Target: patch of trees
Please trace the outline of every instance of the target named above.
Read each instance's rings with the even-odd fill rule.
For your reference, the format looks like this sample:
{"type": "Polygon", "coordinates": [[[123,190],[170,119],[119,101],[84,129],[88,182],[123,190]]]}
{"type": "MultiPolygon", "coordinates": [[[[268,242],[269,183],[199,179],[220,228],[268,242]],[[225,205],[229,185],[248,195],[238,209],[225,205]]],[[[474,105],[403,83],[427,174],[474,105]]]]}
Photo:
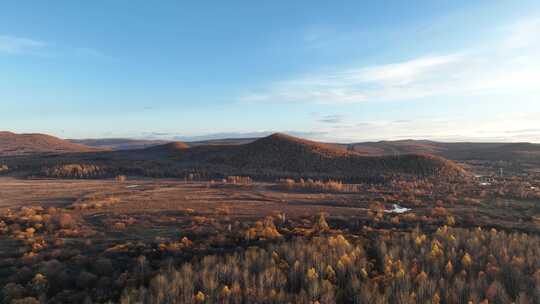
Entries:
{"type": "Polygon", "coordinates": [[[125,290],[120,303],[339,303],[540,303],[540,238],[533,235],[474,229],[456,229],[443,226],[430,236],[419,231],[403,234],[380,235],[373,244],[349,240],[343,236],[315,237],[309,240],[301,238],[264,248],[251,248],[243,252],[222,256],[208,256],[183,265],[177,269],[168,269],[156,276],[147,287],[125,290]]]}
{"type": "Polygon", "coordinates": [[[228,176],[226,180],[227,183],[232,184],[238,184],[247,185],[252,184],[253,181],[252,181],[251,177],[247,176],[228,176]]]}
{"type": "Polygon", "coordinates": [[[49,177],[62,178],[93,178],[106,177],[110,175],[110,173],[106,167],[98,165],[90,164],[65,164],[63,165],[59,165],[49,168],[44,168],[42,171],[42,175],[49,177]]]}
{"type": "Polygon", "coordinates": [[[305,180],[302,178],[297,181],[290,178],[278,180],[280,187],[288,190],[297,191],[315,192],[328,193],[357,193],[362,191],[361,185],[357,184],[346,184],[340,181],[332,180],[328,180],[326,181],[309,179],[305,180]]]}

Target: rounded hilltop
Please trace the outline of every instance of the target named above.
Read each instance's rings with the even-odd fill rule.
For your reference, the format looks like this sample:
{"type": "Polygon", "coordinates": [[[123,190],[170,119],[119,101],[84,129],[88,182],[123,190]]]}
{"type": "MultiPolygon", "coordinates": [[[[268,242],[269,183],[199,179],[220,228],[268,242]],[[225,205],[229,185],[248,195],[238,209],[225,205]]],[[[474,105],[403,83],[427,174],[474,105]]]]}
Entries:
{"type": "Polygon", "coordinates": [[[309,140],[297,137],[282,133],[275,133],[246,145],[247,148],[253,150],[253,152],[257,152],[257,150],[262,150],[258,152],[266,152],[287,153],[295,151],[298,152],[323,154],[329,157],[348,154],[347,149],[329,144],[309,140]]]}
{"type": "MultiPolygon", "coordinates": [[[[191,145],[180,141],[167,143],[142,149],[123,151],[99,152],[100,165],[106,165],[110,168],[125,168],[131,166],[125,161],[135,159],[142,161],[137,165],[151,172],[162,171],[172,175],[195,170],[202,170],[207,174],[219,176],[234,175],[245,175],[269,179],[288,177],[330,178],[342,180],[355,180],[378,181],[381,177],[404,176],[431,177],[456,177],[466,175],[464,170],[454,162],[432,154],[406,154],[367,156],[357,152],[348,150],[346,145],[321,143],[281,133],[276,133],[245,144],[233,145],[191,145]]],[[[3,131],[0,135],[0,155],[13,155],[14,152],[26,154],[37,153],[53,153],[70,152],[70,158],[66,158],[65,162],[78,163],[93,163],[87,153],[76,153],[78,152],[100,151],[95,149],[46,135],[38,134],[25,134],[19,135],[3,131]]],[[[44,168],[43,160],[39,159],[39,167],[44,168]]]]}
{"type": "Polygon", "coordinates": [[[92,152],[103,150],[90,147],[85,145],[73,143],[50,135],[35,133],[23,134],[19,134],[7,131],[0,131],[0,156],[13,155],[38,154],[59,153],[92,152]]]}
{"type": "Polygon", "coordinates": [[[461,176],[464,172],[462,168],[453,162],[433,155],[413,154],[394,156],[365,156],[337,145],[327,144],[303,139],[281,133],[276,133],[239,147],[225,162],[235,167],[251,172],[256,172],[262,175],[298,176],[315,177],[328,177],[344,179],[365,178],[371,178],[383,176],[408,175],[421,176],[461,176]]]}
{"type": "Polygon", "coordinates": [[[172,153],[181,152],[190,148],[190,146],[189,145],[185,143],[180,141],[175,141],[177,142],[172,142],[160,145],[150,147],[143,149],[148,152],[163,153],[172,153]]]}

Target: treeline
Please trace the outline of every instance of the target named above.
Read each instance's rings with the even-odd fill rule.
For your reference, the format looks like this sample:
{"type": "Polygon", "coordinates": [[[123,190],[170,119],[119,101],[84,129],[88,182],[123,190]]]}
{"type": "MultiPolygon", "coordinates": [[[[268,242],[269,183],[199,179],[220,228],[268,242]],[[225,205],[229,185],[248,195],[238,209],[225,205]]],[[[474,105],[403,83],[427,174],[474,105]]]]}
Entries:
{"type": "Polygon", "coordinates": [[[91,164],[66,164],[62,165],[58,165],[50,168],[42,168],[41,174],[48,177],[63,178],[98,178],[111,176],[110,169],[104,166],[91,164]]]}
{"type": "Polygon", "coordinates": [[[114,165],[107,165],[87,163],[72,163],[70,164],[61,164],[42,168],[38,175],[47,177],[60,178],[66,178],[87,179],[96,178],[110,178],[122,175],[143,176],[160,178],[164,177],[185,178],[191,180],[199,180],[207,178],[207,174],[202,173],[191,170],[185,170],[162,166],[156,165],[158,166],[153,167],[148,164],[144,166],[136,164],[130,166],[114,165]]]}
{"type": "MultiPolygon", "coordinates": [[[[113,164],[73,163],[53,165],[43,167],[38,171],[31,170],[30,174],[55,178],[71,178],[80,179],[103,178],[113,178],[119,175],[140,176],[159,178],[181,178],[192,181],[219,180],[225,179],[228,183],[251,184],[253,180],[266,181],[286,180],[291,178],[296,179],[300,182],[304,180],[306,186],[310,184],[317,188],[318,186],[314,184],[325,183],[327,187],[332,187],[341,192],[346,188],[351,186],[344,184],[338,187],[334,187],[330,184],[336,185],[342,182],[335,181],[340,175],[308,174],[294,174],[288,175],[282,172],[269,169],[262,170],[244,169],[238,169],[223,167],[184,167],[172,165],[156,164],[143,162],[129,165],[113,164]],[[325,180],[329,182],[321,182],[325,180]]],[[[343,178],[348,182],[355,183],[382,184],[389,180],[385,176],[368,177],[350,177],[343,178]]],[[[356,192],[351,188],[352,192],[356,192]]]]}
{"type": "Polygon", "coordinates": [[[317,180],[309,179],[305,180],[302,178],[297,181],[288,177],[287,179],[280,179],[279,184],[280,188],[295,191],[320,192],[327,193],[356,193],[361,192],[362,188],[360,184],[346,184],[340,181],[332,180],[322,181],[324,180],[317,180]]]}
{"type": "Polygon", "coordinates": [[[240,253],[224,256],[208,256],[183,265],[178,269],[168,268],[153,279],[147,288],[125,290],[120,303],[339,303],[411,303],[494,303],[498,304],[517,303],[540,303],[540,238],[531,235],[474,229],[468,230],[443,227],[430,236],[417,232],[379,236],[374,245],[361,241],[350,241],[342,236],[318,237],[307,240],[300,238],[262,249],[252,248],[240,253]]]}

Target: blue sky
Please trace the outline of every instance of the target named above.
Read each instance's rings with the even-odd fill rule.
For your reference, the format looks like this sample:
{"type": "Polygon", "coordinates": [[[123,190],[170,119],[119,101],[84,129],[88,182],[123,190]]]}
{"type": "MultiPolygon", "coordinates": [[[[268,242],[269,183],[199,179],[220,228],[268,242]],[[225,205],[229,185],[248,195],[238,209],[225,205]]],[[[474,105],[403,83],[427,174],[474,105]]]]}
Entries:
{"type": "Polygon", "coordinates": [[[175,138],[251,136],[280,131],[324,141],[357,141],[414,138],[453,141],[540,141],[540,84],[540,1],[413,1],[340,1],[339,5],[326,1],[225,1],[118,1],[3,1],[0,5],[0,107],[2,111],[0,130],[47,133],[67,138],[133,137],[138,138],[175,138]]]}

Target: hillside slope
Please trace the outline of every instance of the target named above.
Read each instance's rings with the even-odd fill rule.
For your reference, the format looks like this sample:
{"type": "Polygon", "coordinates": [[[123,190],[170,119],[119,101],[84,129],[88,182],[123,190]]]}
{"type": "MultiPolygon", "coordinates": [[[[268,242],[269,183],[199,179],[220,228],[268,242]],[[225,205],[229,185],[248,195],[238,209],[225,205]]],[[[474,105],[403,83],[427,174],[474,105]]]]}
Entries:
{"type": "Polygon", "coordinates": [[[159,157],[175,156],[184,151],[190,148],[186,143],[182,142],[171,142],[165,144],[154,146],[149,147],[142,150],[140,151],[143,153],[156,155],[154,156],[159,157]]]}
{"type": "Polygon", "coordinates": [[[454,177],[466,174],[459,166],[452,162],[436,156],[415,154],[395,156],[364,156],[352,151],[331,145],[310,141],[282,134],[275,134],[244,145],[238,146],[225,157],[219,161],[254,175],[320,177],[348,179],[368,179],[395,175],[434,176],[454,177]]]}
{"type": "Polygon", "coordinates": [[[81,144],[87,146],[101,149],[122,150],[129,150],[142,149],[153,146],[161,145],[171,142],[167,140],[136,139],[120,138],[105,138],[103,139],[68,139],[68,141],[77,144],[81,144]]]}
{"type": "MultiPolygon", "coordinates": [[[[349,144],[321,143],[316,144],[332,148],[343,149],[365,156],[394,156],[410,154],[430,154],[457,161],[477,160],[486,161],[511,161],[540,163],[540,144],[522,143],[495,143],[453,142],[440,142],[425,140],[399,140],[395,141],[363,142],[349,144]]],[[[167,144],[175,141],[158,140],[111,139],[86,139],[68,141],[100,149],[123,150],[135,150],[167,144]]],[[[189,147],[212,146],[220,146],[220,149],[225,149],[224,146],[234,146],[245,145],[259,140],[262,138],[244,138],[240,139],[222,139],[191,142],[186,143],[189,147]]],[[[301,139],[305,144],[311,141],[301,139]]],[[[274,137],[287,137],[282,134],[274,137]]]]}
{"type": "Polygon", "coordinates": [[[449,143],[420,140],[404,140],[400,141],[391,141],[371,142],[350,144],[348,149],[364,155],[378,156],[385,155],[422,154],[426,153],[443,157],[454,160],[464,160],[515,161],[528,161],[535,160],[540,161],[540,144],[522,143],[449,143]]]}
{"type": "Polygon", "coordinates": [[[94,148],[79,144],[77,144],[48,135],[42,134],[18,134],[10,132],[0,132],[0,156],[24,155],[31,154],[58,153],[89,152],[98,151],[99,149],[94,148]]]}

